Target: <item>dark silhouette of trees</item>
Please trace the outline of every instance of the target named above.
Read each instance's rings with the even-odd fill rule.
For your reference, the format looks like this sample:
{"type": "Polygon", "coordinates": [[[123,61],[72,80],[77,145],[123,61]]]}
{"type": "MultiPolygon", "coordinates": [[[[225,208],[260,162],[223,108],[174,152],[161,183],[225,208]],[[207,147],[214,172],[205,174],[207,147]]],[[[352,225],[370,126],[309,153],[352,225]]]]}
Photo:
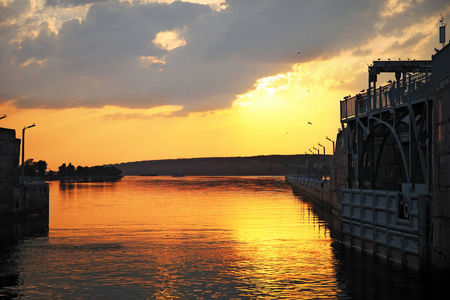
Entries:
{"type": "Polygon", "coordinates": [[[36,167],[35,163],[33,159],[27,159],[24,164],[24,175],[27,176],[34,176],[36,172],[36,167]]]}
{"type": "Polygon", "coordinates": [[[47,168],[48,165],[46,161],[42,160],[39,160],[37,163],[36,168],[37,166],[37,172],[39,176],[45,176],[47,168]]]}
{"type": "Polygon", "coordinates": [[[75,168],[70,162],[67,166],[64,162],[59,168],[59,175],[64,176],[69,176],[92,177],[92,176],[99,177],[119,177],[123,171],[113,166],[100,166],[88,167],[78,166],[75,168]]]}
{"type": "Polygon", "coordinates": [[[23,167],[24,167],[24,175],[27,176],[33,176],[37,175],[41,176],[45,176],[47,168],[47,164],[44,160],[40,160],[37,162],[34,161],[34,159],[29,159],[27,160],[26,160],[23,167]]]}
{"type": "Polygon", "coordinates": [[[65,163],[62,164],[62,165],[58,167],[59,171],[59,175],[65,175],[65,172],[67,171],[65,171],[67,167],[65,163]]]}
{"type": "Polygon", "coordinates": [[[47,174],[47,169],[48,165],[46,161],[43,160],[35,161],[32,158],[25,161],[23,167],[25,176],[45,176],[52,177],[56,175],[73,177],[77,176],[82,177],[120,177],[122,172],[120,169],[113,166],[101,166],[87,167],[79,166],[75,168],[70,162],[67,166],[65,163],[58,167],[58,172],[54,172],[50,170],[47,174]]]}

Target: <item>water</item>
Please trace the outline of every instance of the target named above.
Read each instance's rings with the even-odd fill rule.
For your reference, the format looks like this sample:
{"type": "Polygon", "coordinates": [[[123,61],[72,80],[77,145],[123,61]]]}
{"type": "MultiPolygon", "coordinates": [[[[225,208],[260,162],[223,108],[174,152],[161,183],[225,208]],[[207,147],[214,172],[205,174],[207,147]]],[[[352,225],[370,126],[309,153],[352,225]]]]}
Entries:
{"type": "Polygon", "coordinates": [[[41,220],[4,227],[0,234],[0,299],[18,298],[27,299],[334,299],[423,299],[438,296],[439,289],[426,282],[415,273],[342,247],[334,239],[333,231],[329,230],[330,222],[323,210],[314,208],[300,196],[296,196],[281,177],[126,177],[117,182],[93,183],[50,183],[50,220],[41,220]]]}

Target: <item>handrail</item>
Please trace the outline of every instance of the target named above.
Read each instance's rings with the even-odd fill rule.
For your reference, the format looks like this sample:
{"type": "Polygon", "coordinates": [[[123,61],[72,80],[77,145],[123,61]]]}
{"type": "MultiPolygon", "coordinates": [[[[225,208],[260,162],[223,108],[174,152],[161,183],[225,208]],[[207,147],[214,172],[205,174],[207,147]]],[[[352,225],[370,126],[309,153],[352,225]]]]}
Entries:
{"type": "Polygon", "coordinates": [[[387,108],[403,104],[408,100],[419,95],[424,95],[429,94],[431,86],[430,81],[431,78],[430,73],[423,73],[412,76],[409,76],[399,81],[395,81],[389,84],[379,87],[375,90],[372,88],[365,92],[341,101],[340,103],[341,117],[341,122],[345,122],[347,119],[366,114],[380,109],[381,108],[387,108]]]}

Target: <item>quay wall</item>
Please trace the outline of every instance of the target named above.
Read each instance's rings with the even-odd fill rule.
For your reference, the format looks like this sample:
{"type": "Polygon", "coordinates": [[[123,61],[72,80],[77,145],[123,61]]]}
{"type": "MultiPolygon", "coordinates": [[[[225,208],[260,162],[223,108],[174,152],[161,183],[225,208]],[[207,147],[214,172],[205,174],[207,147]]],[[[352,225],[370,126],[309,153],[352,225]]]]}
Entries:
{"type": "MultiPolygon", "coordinates": [[[[347,187],[345,177],[347,168],[344,149],[344,142],[342,136],[342,132],[338,132],[336,139],[336,147],[334,151],[334,155],[324,163],[330,167],[326,168],[322,168],[320,171],[297,174],[292,170],[290,175],[286,175],[286,182],[290,184],[293,188],[303,194],[306,194],[313,201],[326,206],[334,212],[338,214],[339,208],[339,193],[340,189],[347,187]],[[321,178],[326,178],[330,176],[330,180],[324,180],[321,178]]],[[[320,159],[320,155],[313,155],[320,159]]]]}
{"type": "Polygon", "coordinates": [[[334,205],[332,200],[329,181],[317,178],[305,177],[298,177],[295,175],[286,175],[285,179],[293,188],[303,194],[305,194],[313,201],[319,204],[328,206],[332,210],[338,209],[334,205]]]}
{"type": "MultiPolygon", "coordinates": [[[[364,114],[360,116],[364,120],[356,122],[354,115],[347,115],[341,132],[337,136],[329,185],[307,176],[286,175],[286,180],[296,190],[310,197],[313,201],[330,207],[339,216],[340,238],[343,243],[414,268],[438,274],[449,274],[450,270],[450,43],[443,48],[431,59],[431,81],[427,81],[427,92],[421,97],[405,98],[411,106],[407,107],[403,101],[393,108],[411,114],[410,118],[421,115],[422,120],[419,136],[413,135],[415,131],[410,129],[409,142],[411,144],[410,153],[418,152],[408,161],[413,164],[419,161],[427,165],[422,166],[423,178],[416,176],[409,181],[402,180],[400,188],[390,188],[378,183],[386,179],[367,172],[369,168],[364,169],[364,156],[358,157],[359,146],[371,140],[365,140],[362,129],[369,131],[373,129],[364,114]],[[364,185],[369,180],[373,180],[374,185],[364,185]],[[425,132],[427,137],[420,136],[425,132]]],[[[381,168],[392,170],[392,157],[377,155],[378,159],[382,160],[381,168]]],[[[356,103],[346,101],[346,105],[355,111],[356,103]]],[[[389,112],[387,108],[383,113],[385,118],[389,112]]],[[[417,175],[406,166],[406,171],[411,171],[412,175],[417,175]]],[[[375,152],[366,151],[368,157],[375,152]]],[[[371,113],[377,118],[377,110],[371,113]]],[[[368,144],[368,150],[374,146],[368,144]]]]}
{"type": "Polygon", "coordinates": [[[432,239],[430,253],[432,265],[439,270],[446,271],[450,270],[450,73],[450,46],[448,45],[433,57],[432,91],[434,100],[432,115],[433,123],[433,150],[432,155],[433,167],[432,202],[431,206],[432,222],[432,239]]]}
{"type": "Polygon", "coordinates": [[[24,182],[20,183],[19,172],[20,140],[15,138],[15,131],[11,129],[0,128],[0,222],[18,218],[22,218],[37,214],[43,214],[48,213],[49,203],[49,191],[48,184],[44,182],[24,182]]]}

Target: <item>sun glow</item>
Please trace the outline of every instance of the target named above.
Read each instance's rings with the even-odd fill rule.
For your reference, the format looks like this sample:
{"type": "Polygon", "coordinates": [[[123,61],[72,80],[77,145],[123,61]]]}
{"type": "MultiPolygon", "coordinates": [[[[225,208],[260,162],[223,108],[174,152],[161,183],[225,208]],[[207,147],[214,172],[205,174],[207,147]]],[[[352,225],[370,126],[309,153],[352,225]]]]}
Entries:
{"type": "Polygon", "coordinates": [[[182,46],[186,45],[186,40],[182,37],[182,33],[181,31],[176,29],[176,30],[160,32],[156,35],[155,39],[152,42],[157,45],[163,49],[170,51],[182,46]]]}

